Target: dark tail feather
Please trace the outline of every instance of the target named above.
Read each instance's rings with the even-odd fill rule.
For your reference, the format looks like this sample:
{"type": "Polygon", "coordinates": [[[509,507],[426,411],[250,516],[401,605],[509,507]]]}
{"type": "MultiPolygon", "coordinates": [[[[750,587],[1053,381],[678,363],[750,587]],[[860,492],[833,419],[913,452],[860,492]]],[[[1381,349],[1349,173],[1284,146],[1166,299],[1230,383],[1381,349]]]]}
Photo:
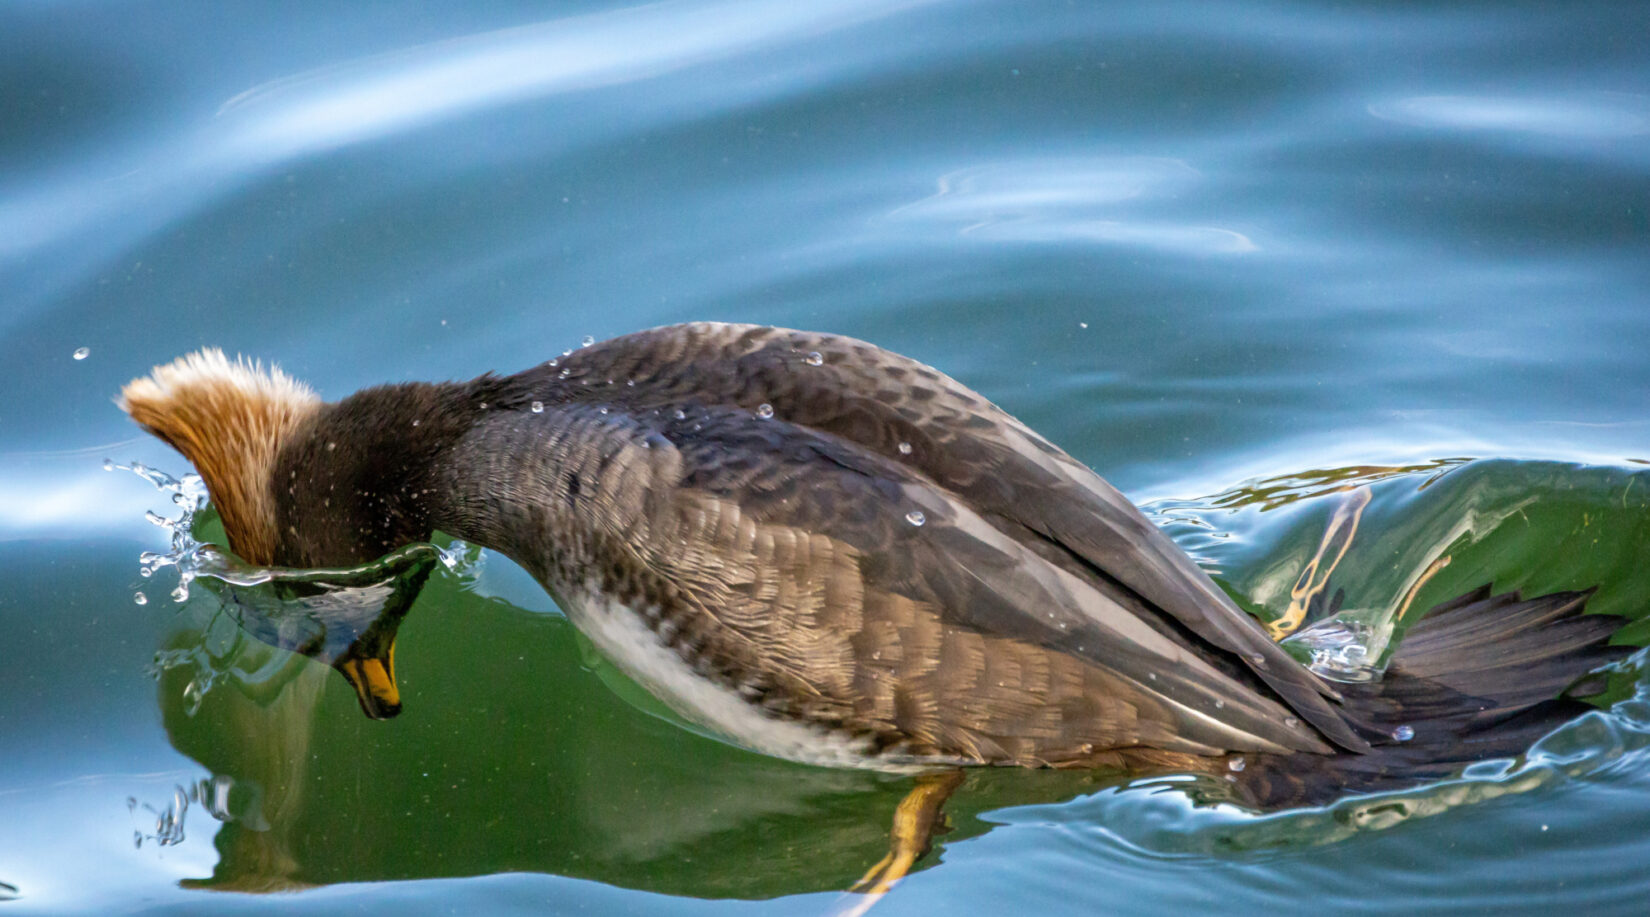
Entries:
{"type": "Polygon", "coordinates": [[[1368,754],[1266,756],[1257,761],[1244,785],[1261,807],[1322,804],[1348,792],[1388,790],[1451,774],[1472,761],[1520,755],[1542,736],[1593,707],[1575,699],[1602,691],[1604,679],[1584,677],[1597,667],[1620,660],[1635,648],[1606,644],[1625,619],[1608,615],[1583,615],[1591,591],[1556,593],[1524,601],[1516,591],[1493,596],[1487,586],[1433,608],[1408,630],[1383,679],[1365,685],[1340,685],[1348,721],[1375,746],[1368,754]]]}

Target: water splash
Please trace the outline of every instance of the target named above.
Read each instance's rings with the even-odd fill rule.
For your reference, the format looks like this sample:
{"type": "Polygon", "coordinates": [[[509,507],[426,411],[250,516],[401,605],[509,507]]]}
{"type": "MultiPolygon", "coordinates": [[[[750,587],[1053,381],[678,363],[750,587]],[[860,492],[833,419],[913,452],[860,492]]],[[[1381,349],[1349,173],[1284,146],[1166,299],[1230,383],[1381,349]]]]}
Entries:
{"type": "Polygon", "coordinates": [[[190,797],[219,822],[240,822],[255,831],[267,831],[271,827],[263,815],[263,790],[257,783],[238,781],[229,775],[222,774],[197,781],[190,787],[190,797]]]}
{"type": "MultiPolygon", "coordinates": [[[[139,555],[140,575],[147,579],[163,568],[176,567],[179,573],[179,585],[170,593],[175,602],[181,603],[189,600],[191,584],[203,575],[233,586],[257,586],[288,575],[292,572],[280,567],[263,567],[240,562],[215,545],[197,540],[194,534],[196,520],[208,504],[208,493],[202,478],[193,472],[177,477],[135,461],[127,465],[104,459],[105,471],[126,470],[138,475],[166,494],[181,511],[175,519],[147,510],[145,520],[169,532],[169,549],[163,552],[145,552],[139,555]]],[[[430,544],[444,568],[456,574],[473,577],[479,570],[482,556],[479,549],[454,538],[446,548],[430,544]]]]}
{"type": "Polygon", "coordinates": [[[147,842],[160,847],[176,846],[186,841],[186,818],[192,805],[198,805],[216,820],[222,822],[242,822],[255,831],[268,830],[269,826],[260,813],[262,805],[262,792],[254,786],[240,784],[227,774],[193,781],[186,787],[180,784],[174,785],[171,796],[160,806],[140,802],[136,797],[128,797],[125,804],[133,819],[138,819],[140,806],[154,824],[133,825],[133,847],[140,848],[147,842]]]}
{"type": "MultiPolygon", "coordinates": [[[[439,566],[468,586],[479,576],[483,554],[479,548],[454,539],[446,548],[423,543],[409,545],[373,562],[350,568],[303,570],[245,564],[214,545],[196,539],[196,523],[207,506],[208,495],[201,477],[192,473],[177,477],[136,462],[122,465],[105,459],[104,469],[131,471],[168,495],[181,512],[173,519],[149,510],[144,518],[169,533],[168,549],[139,554],[139,572],[145,579],[168,567],[177,569],[178,583],[169,595],[179,606],[192,600],[209,606],[201,638],[187,646],[157,651],[147,671],[157,682],[170,670],[185,668],[190,675],[182,691],[185,714],[194,716],[212,690],[221,683],[237,679],[237,661],[252,644],[262,642],[334,665],[375,648],[386,652],[400,620],[431,570],[439,566]]],[[[140,591],[133,600],[144,605],[148,597],[140,591]]]]}
{"type": "MultiPolygon", "coordinates": [[[[154,817],[154,826],[149,832],[141,828],[133,828],[134,848],[141,848],[145,842],[152,842],[160,847],[175,846],[185,841],[185,820],[191,801],[190,794],[182,785],[176,785],[171,798],[162,810],[144,802],[141,807],[154,817]]],[[[135,819],[140,802],[134,797],[128,797],[127,804],[128,810],[135,819]]]]}
{"type": "Polygon", "coordinates": [[[225,562],[229,559],[214,546],[197,541],[192,534],[197,515],[205,509],[208,497],[205,484],[198,474],[190,473],[176,477],[138,462],[119,464],[106,459],[103,464],[104,469],[130,471],[152,484],[157,490],[169,495],[170,501],[181,510],[177,518],[168,518],[152,511],[145,512],[146,520],[169,533],[169,549],[163,552],[145,552],[139,555],[139,573],[145,578],[151,578],[163,567],[176,567],[180,581],[170,596],[180,604],[189,598],[191,584],[204,571],[215,573],[222,567],[228,572],[225,562]]]}
{"type": "Polygon", "coordinates": [[[456,538],[450,540],[446,546],[432,545],[436,550],[439,563],[451,575],[457,578],[461,587],[468,588],[475,585],[484,570],[487,555],[481,547],[456,538]]]}
{"type": "Polygon", "coordinates": [[[230,614],[221,605],[212,609],[200,639],[186,646],[156,651],[145,672],[158,683],[169,671],[181,669],[188,676],[181,694],[184,714],[192,718],[198,713],[207,695],[221,683],[232,682],[239,678],[237,665],[249,645],[246,637],[230,614]]]}
{"type": "Polygon", "coordinates": [[[1372,681],[1380,677],[1383,671],[1375,664],[1391,635],[1390,621],[1384,629],[1351,616],[1324,621],[1306,628],[1282,641],[1283,647],[1304,653],[1311,669],[1321,676],[1344,683],[1362,683],[1372,681]]]}

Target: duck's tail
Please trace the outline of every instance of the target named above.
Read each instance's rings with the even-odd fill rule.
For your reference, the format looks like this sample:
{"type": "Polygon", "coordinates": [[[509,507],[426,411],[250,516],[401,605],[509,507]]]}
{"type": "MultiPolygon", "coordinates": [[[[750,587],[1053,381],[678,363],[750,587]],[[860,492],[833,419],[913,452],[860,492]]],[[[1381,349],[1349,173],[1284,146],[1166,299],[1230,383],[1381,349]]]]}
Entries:
{"type": "Polygon", "coordinates": [[[1268,756],[1257,762],[1242,784],[1255,803],[1264,808],[1325,803],[1347,792],[1381,791],[1451,774],[1472,761],[1520,755],[1542,736],[1593,707],[1576,699],[1601,692],[1606,678],[1593,670],[1627,656],[1635,647],[1608,645],[1608,640],[1626,621],[1616,616],[1582,614],[1591,591],[1554,593],[1525,601],[1516,591],[1492,596],[1489,585],[1435,607],[1409,629],[1384,677],[1372,683],[1339,685],[1347,718],[1375,747],[1367,754],[1268,756]]]}

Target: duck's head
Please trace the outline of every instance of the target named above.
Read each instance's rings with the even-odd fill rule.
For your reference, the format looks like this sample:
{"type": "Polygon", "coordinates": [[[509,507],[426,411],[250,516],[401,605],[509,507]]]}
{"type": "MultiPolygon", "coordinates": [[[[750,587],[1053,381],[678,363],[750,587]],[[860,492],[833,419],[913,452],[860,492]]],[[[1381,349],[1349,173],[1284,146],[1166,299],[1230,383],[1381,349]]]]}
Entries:
{"type": "MultiPolygon", "coordinates": [[[[305,553],[292,547],[301,534],[295,525],[283,538],[280,520],[295,518],[290,506],[282,507],[272,481],[284,449],[312,436],[326,406],[310,388],[278,370],[240,358],[231,361],[219,349],[209,348],[176,359],[125,385],[116,403],[138,423],[183,454],[200,473],[222,521],[232,551],[255,565],[304,565],[305,553]]],[[[290,645],[280,627],[264,627],[261,638],[324,660],[343,673],[356,690],[364,711],[373,718],[392,717],[401,707],[393,673],[393,646],[398,622],[429,571],[429,562],[399,567],[393,575],[378,571],[369,576],[371,588],[338,591],[333,605],[320,604],[326,639],[290,645]],[[384,601],[359,604],[393,584],[384,601]]],[[[351,564],[377,556],[355,556],[317,536],[304,541],[320,545],[321,563],[351,564]]],[[[314,607],[312,576],[295,571],[275,577],[278,585],[288,588],[307,587],[314,607]]],[[[358,585],[347,571],[320,578],[336,587],[358,585]]],[[[248,612],[254,629],[266,621],[248,612]]],[[[312,523],[318,531],[326,527],[323,518],[312,523]]]]}
{"type": "Polygon", "coordinates": [[[156,368],[148,375],[131,381],[122,390],[116,404],[142,426],[182,453],[200,473],[223,523],[232,550],[250,563],[265,565],[275,563],[278,538],[271,477],[282,446],[323,404],[313,390],[276,369],[240,358],[231,361],[217,348],[207,348],[156,368]]]}

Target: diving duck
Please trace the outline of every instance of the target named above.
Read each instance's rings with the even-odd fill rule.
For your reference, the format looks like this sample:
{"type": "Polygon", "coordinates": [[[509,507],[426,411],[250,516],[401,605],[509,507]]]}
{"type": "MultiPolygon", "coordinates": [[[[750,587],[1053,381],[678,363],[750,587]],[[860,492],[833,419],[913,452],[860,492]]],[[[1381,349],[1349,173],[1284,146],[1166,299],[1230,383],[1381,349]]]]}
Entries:
{"type": "MultiPolygon", "coordinates": [[[[203,350],[127,384],[118,403],[138,423],[180,451],[201,473],[234,551],[252,564],[309,567],[360,564],[440,531],[501,552],[530,572],[607,658],[685,717],[756,751],[807,763],[943,774],[964,765],[1101,767],[1230,775],[1242,761],[1245,790],[1256,805],[1307,802],[1441,772],[1478,758],[1518,753],[1543,732],[1587,708],[1565,692],[1582,674],[1626,651],[1604,645],[1619,619],[1582,614],[1583,592],[1524,599],[1478,590],[1415,622],[1384,679],[1368,684],[1331,684],[1295,660],[1126,498],[1091,470],[966,386],[921,363],[849,337],[746,325],[695,323],[648,330],[585,347],[513,375],[372,387],[330,404],[285,374],[203,350]]],[[[935,805],[927,805],[908,830],[926,833],[935,805]]],[[[946,781],[927,780],[928,794],[943,801],[946,781]]]]}

